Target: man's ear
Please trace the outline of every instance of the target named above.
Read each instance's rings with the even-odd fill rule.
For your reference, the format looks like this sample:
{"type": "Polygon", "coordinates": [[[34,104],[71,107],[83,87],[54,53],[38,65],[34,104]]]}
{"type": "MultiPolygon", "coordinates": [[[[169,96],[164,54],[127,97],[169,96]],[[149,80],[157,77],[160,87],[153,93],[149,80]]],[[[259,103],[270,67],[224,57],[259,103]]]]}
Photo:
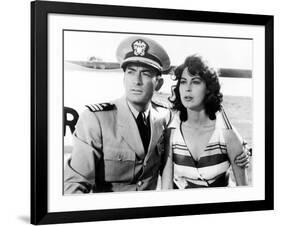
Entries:
{"type": "Polygon", "coordinates": [[[160,76],[157,80],[157,85],[156,83],[155,91],[159,91],[162,86],[164,82],[164,79],[161,77],[160,76]]]}

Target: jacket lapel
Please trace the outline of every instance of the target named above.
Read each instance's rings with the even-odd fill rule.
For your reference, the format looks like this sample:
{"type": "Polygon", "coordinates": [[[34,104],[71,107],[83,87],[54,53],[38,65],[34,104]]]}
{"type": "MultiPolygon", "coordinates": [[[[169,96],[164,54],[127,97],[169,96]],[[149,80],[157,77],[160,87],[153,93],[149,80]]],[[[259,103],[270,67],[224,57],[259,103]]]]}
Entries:
{"type": "Polygon", "coordinates": [[[141,139],[135,119],[132,114],[128,106],[125,98],[120,99],[115,102],[117,109],[117,120],[118,132],[120,135],[124,140],[131,148],[137,155],[142,160],[145,156],[144,148],[141,139]]]}
{"type": "Polygon", "coordinates": [[[150,143],[148,148],[148,152],[146,158],[146,160],[149,159],[150,156],[155,149],[155,145],[156,146],[159,139],[163,132],[164,128],[164,127],[162,124],[161,118],[157,117],[158,115],[158,114],[157,110],[152,107],[151,106],[150,118],[151,136],[150,143]]]}

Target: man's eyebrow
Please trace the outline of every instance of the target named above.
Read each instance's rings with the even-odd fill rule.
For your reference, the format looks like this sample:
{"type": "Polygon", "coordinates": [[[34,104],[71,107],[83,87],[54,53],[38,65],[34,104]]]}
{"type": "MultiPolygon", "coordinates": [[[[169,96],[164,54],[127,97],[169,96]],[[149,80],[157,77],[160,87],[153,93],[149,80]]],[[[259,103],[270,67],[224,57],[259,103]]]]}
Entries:
{"type": "MultiPolygon", "coordinates": [[[[142,71],[140,72],[145,73],[154,73],[154,70],[149,68],[144,68],[140,70],[142,71]]],[[[127,69],[128,70],[136,71],[138,69],[134,68],[134,66],[128,66],[127,69]]]]}
{"type": "Polygon", "coordinates": [[[154,71],[155,70],[145,68],[145,69],[142,70],[142,72],[148,72],[153,73],[154,71]]]}
{"type": "Polygon", "coordinates": [[[127,69],[136,71],[136,69],[132,66],[128,66],[127,69]]]}

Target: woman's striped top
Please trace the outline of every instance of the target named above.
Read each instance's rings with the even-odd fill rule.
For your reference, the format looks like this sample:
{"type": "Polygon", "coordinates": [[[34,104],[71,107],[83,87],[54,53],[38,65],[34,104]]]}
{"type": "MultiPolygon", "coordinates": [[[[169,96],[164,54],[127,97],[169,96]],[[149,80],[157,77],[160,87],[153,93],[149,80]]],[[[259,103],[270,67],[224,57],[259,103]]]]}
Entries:
{"type": "Polygon", "coordinates": [[[181,123],[178,112],[174,117],[169,127],[175,129],[171,138],[171,143],[173,154],[174,182],[177,188],[181,189],[197,187],[219,187],[228,185],[228,170],[230,166],[230,162],[228,158],[226,144],[224,139],[222,129],[231,129],[231,126],[228,121],[225,120],[223,114],[220,112],[216,120],[215,129],[203,153],[200,157],[198,161],[194,160],[183,137],[181,130],[181,123]]]}

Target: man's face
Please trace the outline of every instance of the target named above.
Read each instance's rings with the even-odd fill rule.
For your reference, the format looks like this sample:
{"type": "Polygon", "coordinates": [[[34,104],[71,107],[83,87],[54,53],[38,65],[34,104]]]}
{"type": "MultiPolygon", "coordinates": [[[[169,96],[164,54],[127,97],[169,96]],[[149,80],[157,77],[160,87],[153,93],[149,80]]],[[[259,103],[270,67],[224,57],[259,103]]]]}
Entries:
{"type": "Polygon", "coordinates": [[[150,102],[153,95],[155,89],[158,83],[157,71],[151,67],[132,63],[133,64],[128,64],[128,65],[125,70],[124,77],[124,84],[126,97],[128,101],[132,104],[141,108],[142,108],[146,107],[149,102],[150,102]]]}

